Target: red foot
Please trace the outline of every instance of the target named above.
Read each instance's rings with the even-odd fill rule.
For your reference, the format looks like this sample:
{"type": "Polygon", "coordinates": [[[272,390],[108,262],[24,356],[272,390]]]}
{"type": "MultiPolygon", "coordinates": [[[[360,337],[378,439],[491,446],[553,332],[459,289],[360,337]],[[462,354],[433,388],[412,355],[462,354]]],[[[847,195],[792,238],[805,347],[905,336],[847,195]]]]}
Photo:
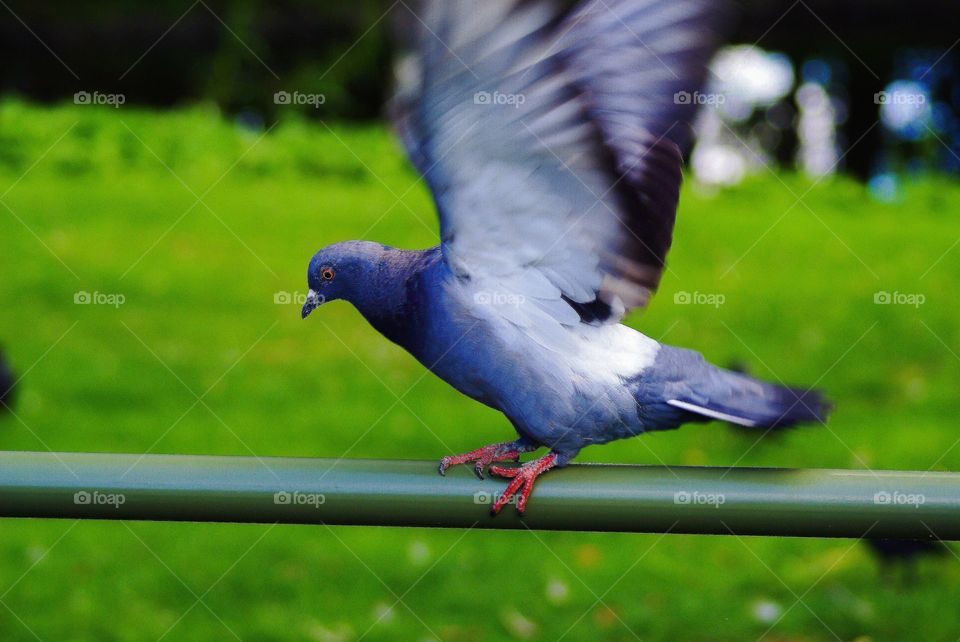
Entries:
{"type": "Polygon", "coordinates": [[[555,466],[557,457],[553,452],[541,458],[529,462],[519,467],[510,468],[499,466],[490,466],[489,473],[499,476],[513,479],[491,508],[491,514],[495,515],[506,505],[515,494],[517,495],[516,506],[518,513],[523,514],[529,497],[533,489],[534,483],[538,476],[555,466]]]}
{"type": "Polygon", "coordinates": [[[520,452],[513,441],[486,446],[461,455],[442,457],[439,467],[439,474],[444,475],[449,466],[462,463],[475,462],[474,470],[479,478],[483,479],[483,469],[492,462],[499,461],[519,461],[520,452]]]}

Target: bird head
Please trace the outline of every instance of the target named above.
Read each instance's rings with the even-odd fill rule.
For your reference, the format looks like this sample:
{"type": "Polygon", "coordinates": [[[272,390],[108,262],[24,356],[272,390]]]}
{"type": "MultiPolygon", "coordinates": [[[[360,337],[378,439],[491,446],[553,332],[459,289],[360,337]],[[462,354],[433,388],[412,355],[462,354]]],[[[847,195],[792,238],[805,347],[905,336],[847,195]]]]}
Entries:
{"type": "Polygon", "coordinates": [[[381,244],[364,241],[348,241],[330,245],[318,251],[312,258],[308,266],[307,277],[309,291],[301,312],[302,318],[306,318],[311,312],[324,303],[335,300],[342,299],[356,303],[355,298],[358,293],[362,293],[377,265],[381,261],[386,248],[381,244]]]}

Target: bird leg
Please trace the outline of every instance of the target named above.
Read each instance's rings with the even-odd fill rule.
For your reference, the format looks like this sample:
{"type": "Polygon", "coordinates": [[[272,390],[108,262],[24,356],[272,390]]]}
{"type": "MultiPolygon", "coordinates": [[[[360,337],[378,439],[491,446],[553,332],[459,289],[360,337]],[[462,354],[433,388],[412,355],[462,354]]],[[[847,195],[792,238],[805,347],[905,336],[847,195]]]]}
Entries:
{"type": "Polygon", "coordinates": [[[539,475],[556,466],[558,462],[558,453],[552,452],[543,457],[526,463],[519,467],[490,466],[489,470],[490,474],[513,479],[502,494],[491,507],[491,514],[495,515],[510,501],[513,496],[517,494],[516,505],[518,513],[522,515],[535,482],[539,475]]]}
{"type": "Polygon", "coordinates": [[[490,445],[459,455],[442,457],[439,467],[439,474],[444,475],[449,466],[464,463],[475,462],[474,470],[479,478],[483,479],[483,469],[492,462],[505,461],[519,461],[520,454],[538,449],[535,445],[529,443],[522,439],[511,442],[506,442],[490,445]]]}

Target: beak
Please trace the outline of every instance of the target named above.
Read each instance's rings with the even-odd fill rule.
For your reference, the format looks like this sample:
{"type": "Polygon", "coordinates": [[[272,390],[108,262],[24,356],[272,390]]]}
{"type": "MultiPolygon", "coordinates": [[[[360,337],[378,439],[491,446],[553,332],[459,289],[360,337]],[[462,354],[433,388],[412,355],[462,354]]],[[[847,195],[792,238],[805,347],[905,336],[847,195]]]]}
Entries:
{"type": "Polygon", "coordinates": [[[324,303],[324,297],[312,289],[310,289],[307,294],[306,300],[301,311],[301,318],[305,319],[311,312],[324,303]]]}

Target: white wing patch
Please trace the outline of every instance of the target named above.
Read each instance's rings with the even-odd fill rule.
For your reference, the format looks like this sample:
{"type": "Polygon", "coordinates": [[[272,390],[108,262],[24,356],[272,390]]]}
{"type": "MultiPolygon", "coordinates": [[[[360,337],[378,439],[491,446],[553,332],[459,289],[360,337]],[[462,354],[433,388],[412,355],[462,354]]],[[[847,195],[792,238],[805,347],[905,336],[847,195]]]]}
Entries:
{"type": "Polygon", "coordinates": [[[464,282],[456,279],[450,283],[448,293],[457,297],[473,316],[490,324],[499,339],[505,343],[515,357],[533,359],[542,364],[545,370],[570,383],[581,380],[618,387],[653,364],[660,347],[658,342],[623,324],[592,325],[581,323],[575,311],[556,294],[555,298],[538,298],[519,293],[530,290],[504,288],[506,281],[487,277],[464,282]]]}
{"type": "Polygon", "coordinates": [[[758,424],[754,421],[714,410],[679,400],[668,400],[667,403],[672,406],[680,408],[700,415],[727,422],[748,427],[756,427],[758,424]]]}
{"type": "Polygon", "coordinates": [[[596,326],[583,324],[567,331],[576,337],[575,344],[577,348],[571,355],[572,361],[592,374],[608,374],[619,380],[609,382],[619,384],[626,380],[634,377],[653,364],[660,347],[658,342],[629,327],[619,324],[596,326]]]}

